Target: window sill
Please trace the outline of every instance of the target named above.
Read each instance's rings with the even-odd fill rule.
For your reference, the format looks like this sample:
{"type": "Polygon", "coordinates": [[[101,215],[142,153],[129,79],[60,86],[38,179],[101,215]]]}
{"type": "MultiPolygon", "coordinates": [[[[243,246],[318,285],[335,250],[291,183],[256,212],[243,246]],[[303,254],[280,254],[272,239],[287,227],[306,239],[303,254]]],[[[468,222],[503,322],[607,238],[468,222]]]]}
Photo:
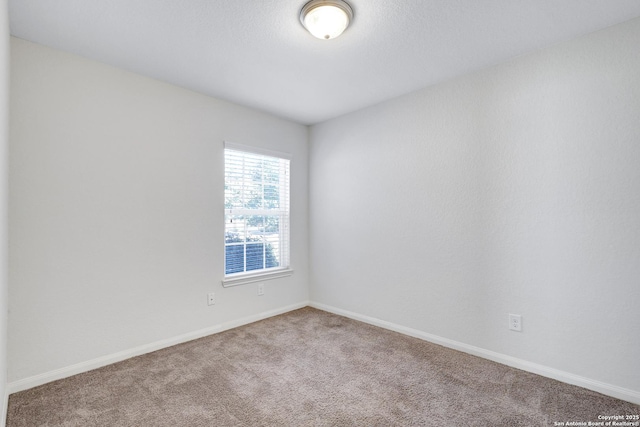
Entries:
{"type": "Polygon", "coordinates": [[[268,280],[276,279],[289,276],[293,274],[293,269],[282,269],[280,270],[250,274],[252,273],[241,275],[228,277],[222,280],[222,287],[230,287],[240,285],[268,280]]]}

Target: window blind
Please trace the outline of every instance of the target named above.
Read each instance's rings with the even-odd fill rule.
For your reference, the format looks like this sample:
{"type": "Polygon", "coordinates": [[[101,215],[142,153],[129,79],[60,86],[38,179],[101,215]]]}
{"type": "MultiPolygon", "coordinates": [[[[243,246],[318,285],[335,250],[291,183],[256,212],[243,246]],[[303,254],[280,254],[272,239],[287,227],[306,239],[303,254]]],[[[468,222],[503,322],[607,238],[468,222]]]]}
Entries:
{"type": "Polygon", "coordinates": [[[290,181],[289,177],[290,159],[248,151],[226,144],[224,153],[225,163],[225,276],[236,275],[289,268],[290,246],[289,242],[290,202],[290,181]]]}

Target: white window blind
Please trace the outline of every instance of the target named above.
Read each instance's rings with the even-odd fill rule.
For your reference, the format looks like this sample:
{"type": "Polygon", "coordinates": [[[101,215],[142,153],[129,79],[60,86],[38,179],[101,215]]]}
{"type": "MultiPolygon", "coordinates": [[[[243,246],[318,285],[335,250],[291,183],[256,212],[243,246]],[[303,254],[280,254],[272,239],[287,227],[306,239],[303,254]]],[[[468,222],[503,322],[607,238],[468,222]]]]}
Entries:
{"type": "Polygon", "coordinates": [[[290,205],[289,200],[289,178],[290,160],[287,158],[264,154],[264,151],[245,151],[241,146],[226,144],[224,153],[225,161],[225,277],[270,272],[289,268],[290,249],[289,240],[290,205]]]}

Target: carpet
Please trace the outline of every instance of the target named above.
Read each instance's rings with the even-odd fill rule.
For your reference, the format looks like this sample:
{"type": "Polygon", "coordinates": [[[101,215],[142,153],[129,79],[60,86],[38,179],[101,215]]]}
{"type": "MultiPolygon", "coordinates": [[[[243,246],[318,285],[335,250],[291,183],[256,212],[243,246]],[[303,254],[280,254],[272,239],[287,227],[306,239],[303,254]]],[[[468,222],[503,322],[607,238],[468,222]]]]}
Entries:
{"type": "Polygon", "coordinates": [[[598,416],[640,415],[639,406],[583,389],[350,319],[308,307],[302,309],[151,353],[11,395],[9,399],[7,426],[335,426],[552,426],[570,422],[599,422],[598,416]]]}

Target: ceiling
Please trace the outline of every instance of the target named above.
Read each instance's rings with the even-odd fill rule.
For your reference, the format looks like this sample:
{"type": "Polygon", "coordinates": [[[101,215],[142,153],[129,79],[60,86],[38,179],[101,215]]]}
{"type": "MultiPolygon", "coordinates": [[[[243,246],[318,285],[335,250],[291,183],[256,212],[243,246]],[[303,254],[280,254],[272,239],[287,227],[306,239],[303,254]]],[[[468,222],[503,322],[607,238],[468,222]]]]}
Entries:
{"type": "Polygon", "coordinates": [[[493,65],[523,54],[640,16],[640,0],[350,0],[355,20],[340,38],[326,41],[314,38],[300,25],[299,12],[307,0],[9,0],[10,28],[14,36],[93,59],[202,93],[269,112],[303,124],[314,124],[467,73],[493,65]]]}

